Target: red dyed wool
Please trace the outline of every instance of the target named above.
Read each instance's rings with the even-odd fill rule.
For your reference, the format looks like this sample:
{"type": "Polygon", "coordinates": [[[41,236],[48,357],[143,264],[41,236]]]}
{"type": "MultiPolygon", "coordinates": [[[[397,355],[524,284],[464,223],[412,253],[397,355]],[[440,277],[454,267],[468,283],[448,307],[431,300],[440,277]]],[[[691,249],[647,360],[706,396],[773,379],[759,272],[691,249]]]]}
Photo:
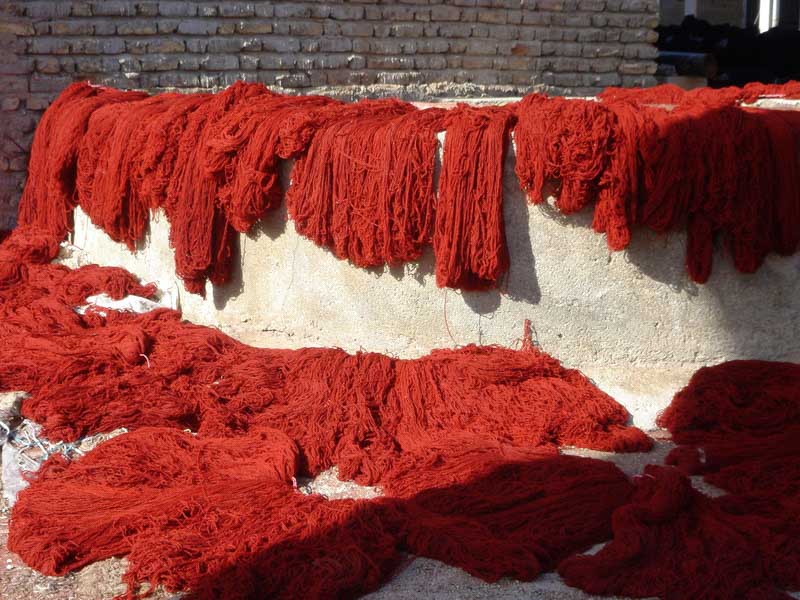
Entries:
{"type": "Polygon", "coordinates": [[[153,211],[165,205],[169,186],[179,151],[179,142],[188,124],[190,115],[213,97],[209,94],[181,94],[173,99],[160,114],[151,116],[148,122],[140,124],[147,136],[134,159],[135,169],[135,176],[139,181],[140,193],[153,211]]]}
{"type": "Polygon", "coordinates": [[[94,224],[116,241],[125,243],[131,251],[135,251],[137,242],[142,239],[149,224],[150,212],[150,201],[141,191],[142,181],[138,170],[141,153],[147,148],[148,128],[143,125],[162,114],[173,102],[183,96],[179,94],[164,94],[137,101],[117,103],[105,106],[95,111],[90,119],[79,152],[76,186],[78,191],[78,203],[94,224]]]}
{"type": "Polygon", "coordinates": [[[150,210],[165,208],[178,272],[191,292],[203,293],[207,278],[218,285],[227,281],[239,231],[245,231],[280,202],[279,158],[299,158],[287,202],[299,232],[362,267],[416,260],[431,240],[437,252],[437,282],[443,286],[480,289],[496,285],[508,265],[502,210],[502,170],[508,130],[515,118],[519,181],[534,201],[540,201],[543,184],[561,181],[557,207],[570,214],[595,201],[593,228],[606,234],[610,249],[624,249],[637,222],[660,233],[688,226],[687,266],[691,276],[702,283],[710,276],[714,237],[722,235],[739,271],[753,272],[770,252],[793,254],[800,238],[800,197],[797,164],[784,158],[797,155],[800,118],[795,112],[742,109],[740,104],[762,94],[794,96],[797,84],[684,92],[671,86],[642,91],[608,90],[598,102],[529,96],[518,106],[470,108],[420,110],[395,100],[367,101],[350,105],[319,97],[278,96],[260,85],[239,83],[214,96],[168,94],[155,97],[81,84],[70,85],[43,117],[34,140],[28,182],[20,206],[19,221],[64,236],[71,227],[71,212],[77,202],[113,238],[134,248],[146,230],[150,210]],[[437,131],[449,130],[437,201],[433,189],[437,131]],[[654,102],[676,105],[673,111],[647,105],[654,102]]]}
{"type": "Polygon", "coordinates": [[[165,211],[170,222],[170,241],[175,251],[175,269],[189,291],[203,295],[206,278],[218,286],[227,282],[230,274],[230,263],[234,254],[235,232],[216,201],[218,189],[222,182],[220,177],[209,174],[206,168],[207,143],[215,124],[240,103],[250,98],[269,93],[263,85],[238,83],[215,95],[191,113],[179,142],[177,155],[165,202],[165,211]]]}
{"type": "Polygon", "coordinates": [[[105,443],[78,461],[50,458],[15,504],[8,546],[45,574],[60,575],[112,556],[128,556],[128,597],[138,596],[158,585],[199,598],[336,597],[370,591],[391,575],[404,551],[440,558],[490,580],[509,575],[529,579],[571,553],[588,548],[608,535],[610,512],[626,500],[632,490],[624,475],[609,463],[556,455],[558,444],[586,445],[600,449],[646,450],[651,442],[640,430],[625,427],[626,411],[576,371],[571,371],[527,343],[521,352],[494,347],[439,351],[417,360],[399,360],[376,354],[349,355],[336,349],[270,350],[247,347],[212,329],[186,324],[175,311],[161,310],[139,315],[109,310],[78,315],[71,309],[93,293],[151,295],[124,271],[93,266],[75,270],[44,263],[57,251],[56,238],[21,229],[0,247],[0,267],[13,259],[27,267],[1,293],[0,388],[32,391],[22,410],[41,425],[49,438],[75,439],[86,433],[126,427],[135,430],[105,443]],[[298,474],[314,475],[334,465],[342,476],[383,485],[387,495],[378,501],[333,501],[298,493],[290,483],[298,474]]]}
{"type": "Polygon", "coordinates": [[[693,489],[689,480],[675,469],[648,465],[638,483],[631,503],[620,508],[613,515],[614,539],[595,555],[570,557],[560,564],[559,572],[567,583],[592,594],[621,595],[640,598],[651,597],[674,600],[718,599],[787,600],[792,598],[779,588],[795,589],[800,583],[800,530],[795,519],[777,518],[770,507],[760,507],[755,513],[756,505],[727,497],[716,499],[707,498],[693,489]],[[783,530],[774,527],[782,522],[783,530]]]}
{"type": "MultiPolygon", "coordinates": [[[[444,111],[440,109],[417,110],[411,105],[392,100],[371,100],[349,105],[346,111],[336,105],[330,110],[337,115],[319,127],[310,142],[307,151],[295,164],[292,184],[287,194],[287,205],[297,231],[319,245],[331,248],[335,255],[363,268],[418,259],[423,247],[430,242],[434,217],[434,169],[438,145],[436,134],[441,127],[444,111]]],[[[294,125],[295,131],[302,131],[300,122],[294,125]]]]}
{"type": "Polygon", "coordinates": [[[569,558],[558,568],[567,582],[592,593],[683,599],[706,598],[790,598],[780,589],[800,589],[800,466],[800,364],[764,361],[733,361],[699,370],[659,419],[659,425],[669,429],[680,446],[672,451],[666,461],[688,474],[702,474],[707,482],[729,493],[711,500],[692,490],[689,480],[676,469],[648,466],[631,503],[613,514],[615,539],[595,556],[569,558]]]}
{"type": "Polygon", "coordinates": [[[669,231],[688,221],[687,269],[694,280],[704,282],[710,277],[714,234],[719,233],[724,237],[737,268],[744,272],[755,272],[769,252],[777,251],[783,254],[792,247],[796,250],[796,232],[800,222],[797,217],[800,199],[795,182],[788,182],[798,166],[783,168],[784,161],[775,160],[775,156],[796,156],[800,121],[795,113],[740,108],[732,106],[711,109],[699,103],[676,108],[672,113],[665,112],[658,121],[653,135],[642,139],[640,147],[645,165],[644,182],[644,200],[640,208],[640,223],[659,232],[669,231]]]}
{"type": "Polygon", "coordinates": [[[218,192],[218,202],[223,208],[232,226],[239,232],[246,232],[269,211],[277,208],[282,201],[283,191],[280,180],[279,146],[281,128],[295,113],[306,114],[310,111],[330,105],[339,105],[335,100],[320,96],[286,96],[275,94],[262,94],[246,100],[230,111],[213,128],[209,135],[206,167],[211,174],[222,177],[224,181],[218,192]]]}
{"type": "Polygon", "coordinates": [[[595,544],[610,533],[609,513],[629,496],[632,486],[614,465],[589,459],[537,453],[510,447],[461,446],[464,436],[429,452],[423,460],[411,457],[394,473],[393,488],[400,491],[372,501],[332,500],[301,494],[290,485],[298,464],[298,450],[293,441],[279,431],[256,428],[239,437],[202,437],[164,428],[145,428],[107,441],[85,457],[68,464],[58,457],[51,459],[18,498],[13,511],[9,546],[30,564],[48,575],[61,575],[111,556],[127,556],[128,598],[161,584],[171,591],[189,590],[189,598],[318,598],[351,597],[374,589],[393,574],[403,551],[436,557],[490,580],[509,575],[530,580],[565,555],[595,544]]]}
{"type": "Polygon", "coordinates": [[[777,500],[789,496],[800,497],[800,385],[800,364],[763,361],[732,361],[699,370],[684,389],[677,393],[672,403],[659,419],[659,425],[669,429],[679,446],[668,456],[668,463],[676,465],[689,474],[703,474],[709,483],[733,493],[744,494],[767,494],[777,500]]]}
{"type": "Polygon", "coordinates": [[[542,191],[546,183],[558,184],[556,205],[565,215],[578,212],[596,199],[601,175],[608,165],[615,125],[613,113],[599,102],[531,95],[520,101],[517,110],[517,123],[514,133],[517,155],[516,173],[531,202],[540,203],[545,200],[542,191]]]}
{"type": "Polygon", "coordinates": [[[434,238],[434,248],[436,256],[436,280],[438,286],[474,290],[495,287],[508,268],[509,262],[503,211],[503,172],[509,133],[513,119],[514,105],[480,108],[461,105],[447,113],[445,120],[446,135],[440,179],[434,238]]]}
{"type": "Polygon", "coordinates": [[[598,95],[604,101],[611,102],[621,100],[630,102],[640,105],[675,105],[687,101],[704,103],[718,106],[744,103],[752,103],[763,97],[779,97],[789,99],[795,99],[800,98],[800,82],[792,81],[783,84],[764,84],[756,82],[750,83],[741,88],[732,86],[723,88],[714,89],[706,87],[685,90],[673,84],[664,84],[647,88],[607,88],[598,95]]]}
{"type": "Polygon", "coordinates": [[[633,487],[621,471],[611,463],[557,454],[555,450],[522,448],[495,442],[490,444],[482,437],[454,432],[435,438],[424,450],[404,455],[381,485],[387,497],[402,499],[402,513],[408,517],[404,525],[406,549],[413,554],[432,558],[460,568],[487,581],[508,577],[526,581],[554,568],[563,558],[599,543],[611,535],[611,513],[629,497],[633,487]]]}
{"type": "Polygon", "coordinates": [[[163,310],[141,315],[109,313],[107,317],[90,314],[65,324],[56,342],[49,329],[39,334],[34,324],[19,317],[0,324],[7,341],[6,350],[0,349],[0,380],[6,388],[31,391],[23,409],[24,415],[41,424],[47,437],[72,440],[92,432],[145,425],[191,428],[205,435],[236,435],[256,425],[283,430],[301,445],[304,470],[312,475],[338,464],[341,476],[367,484],[377,483],[402,453],[426,447],[441,431],[456,429],[494,440],[527,447],[553,447],[562,444],[614,451],[649,450],[650,440],[637,429],[625,427],[627,411],[576,371],[564,369],[557,361],[540,352],[469,346],[459,350],[440,350],[418,360],[399,360],[371,353],[351,355],[336,349],[276,350],[257,349],[240,344],[217,331],[181,322],[177,313],[163,310]]]}
{"type": "Polygon", "coordinates": [[[702,368],[695,373],[686,387],[677,393],[670,405],[659,418],[658,425],[669,430],[680,444],[685,437],[717,433],[732,434],[742,433],[767,436],[781,433],[788,425],[800,425],[800,365],[795,363],[751,360],[736,360],[709,367],[702,368]]]}
{"type": "MultiPolygon", "coordinates": [[[[103,288],[117,297],[125,293],[151,296],[153,287],[143,287],[121,269],[88,267],[72,272],[61,266],[28,264],[0,295],[4,315],[0,328],[6,342],[0,350],[0,385],[5,389],[22,389],[32,393],[23,406],[24,415],[43,425],[45,435],[55,439],[73,440],[93,432],[149,425],[188,428],[210,436],[238,435],[257,425],[283,430],[301,445],[304,470],[312,475],[338,464],[342,476],[366,483],[378,483],[402,453],[421,450],[442,431],[455,430],[525,447],[553,447],[564,444],[618,451],[648,450],[652,442],[638,429],[626,427],[627,411],[577,371],[564,369],[559,362],[529,345],[519,351],[496,347],[468,346],[458,350],[439,350],[419,359],[401,360],[374,353],[348,354],[338,349],[271,350],[248,347],[213,329],[185,323],[175,311],[159,310],[139,315],[112,311],[75,315],[72,307],[103,288]],[[58,336],[54,339],[54,321],[58,321],[58,336]]],[[[7,262],[27,240],[14,234],[0,249],[0,266],[7,262]]],[[[48,260],[52,247],[37,259],[48,260]]],[[[30,246],[40,239],[31,234],[30,246]]]]}
{"type": "Polygon", "coordinates": [[[255,429],[238,438],[198,438],[176,430],[147,428],[109,440],[81,459],[68,464],[56,456],[36,475],[31,487],[22,492],[13,510],[9,547],[38,570],[49,575],[62,575],[99,560],[126,555],[130,564],[124,578],[129,586],[127,597],[134,598],[160,584],[172,591],[191,590],[189,598],[326,598],[349,597],[375,589],[400,563],[396,534],[388,529],[400,520],[392,517],[392,507],[349,500],[329,501],[320,496],[305,496],[291,486],[297,462],[297,447],[279,431],[255,429]]]}
{"type": "Polygon", "coordinates": [[[20,202],[17,222],[24,226],[34,226],[63,238],[72,227],[71,215],[77,201],[75,183],[78,153],[88,122],[94,111],[107,104],[130,101],[148,97],[145,93],[120,91],[109,88],[94,86],[88,83],[74,83],[66,88],[46,111],[35,133],[28,165],[28,178],[20,202]]]}
{"type": "Polygon", "coordinates": [[[630,242],[630,229],[635,220],[639,175],[638,142],[643,124],[644,110],[625,103],[606,106],[598,102],[531,95],[520,101],[517,110],[517,122],[514,132],[517,159],[515,170],[521,186],[533,204],[545,202],[544,190],[551,187],[556,195],[556,207],[565,214],[576,213],[595,202],[593,228],[607,235],[607,243],[612,250],[622,250],[630,242]]]}

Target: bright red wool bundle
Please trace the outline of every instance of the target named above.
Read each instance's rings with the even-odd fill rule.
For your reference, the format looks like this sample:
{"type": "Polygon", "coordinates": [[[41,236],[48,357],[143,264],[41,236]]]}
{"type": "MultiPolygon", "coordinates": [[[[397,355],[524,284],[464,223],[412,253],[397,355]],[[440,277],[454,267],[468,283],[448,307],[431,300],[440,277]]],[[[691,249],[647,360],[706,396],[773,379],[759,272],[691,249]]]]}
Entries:
{"type": "Polygon", "coordinates": [[[175,272],[183,279],[187,290],[203,294],[206,278],[216,285],[226,284],[230,274],[230,263],[234,255],[235,232],[217,201],[217,194],[222,181],[218,176],[208,173],[206,166],[207,145],[215,124],[229,112],[248,99],[269,93],[263,86],[238,83],[212,96],[189,115],[185,130],[180,139],[174,167],[166,195],[164,209],[170,224],[170,242],[175,250],[175,272]]]}
{"type": "Polygon", "coordinates": [[[34,226],[62,238],[71,228],[71,214],[76,202],[76,178],[80,147],[90,119],[95,110],[109,104],[147,98],[145,93],[120,91],[109,88],[93,86],[87,83],[76,83],[66,88],[44,114],[35,133],[28,166],[28,178],[20,202],[18,214],[18,223],[23,226],[34,226]]]}
{"type": "Polygon", "coordinates": [[[610,535],[610,513],[628,498],[633,487],[615,466],[598,461],[557,455],[558,444],[624,451],[648,450],[652,442],[639,430],[625,426],[627,412],[577,371],[564,369],[556,360],[526,344],[522,350],[470,346],[405,361],[367,352],[351,355],[336,349],[271,350],[248,347],[213,329],[187,324],[174,311],[160,310],[140,315],[109,310],[78,314],[72,309],[94,293],[153,295],[122,269],[88,266],[74,271],[46,263],[59,251],[56,237],[21,228],[0,246],[0,331],[5,342],[0,350],[0,389],[28,389],[23,414],[41,424],[49,438],[73,440],[85,434],[126,427],[134,431],[109,441],[76,462],[51,457],[15,504],[8,546],[43,573],[58,575],[111,556],[127,556],[130,597],[161,585],[173,590],[189,589],[199,598],[336,597],[372,590],[393,573],[404,551],[439,558],[492,581],[508,575],[529,580],[574,552],[584,550],[610,535]],[[342,477],[382,486],[386,496],[374,501],[332,501],[299,493],[291,484],[298,475],[316,475],[334,465],[342,477]]]}
{"type": "Polygon", "coordinates": [[[246,232],[268,212],[280,206],[284,192],[280,180],[280,168],[281,130],[286,120],[297,114],[304,114],[327,106],[340,104],[334,100],[320,96],[287,96],[269,93],[265,93],[246,100],[235,110],[230,111],[213,127],[209,137],[206,167],[209,173],[222,178],[224,182],[218,192],[218,203],[222,206],[231,225],[239,232],[246,232]]]}
{"type": "Polygon", "coordinates": [[[367,100],[343,107],[334,106],[315,115],[322,120],[306,151],[297,161],[292,172],[293,181],[287,195],[288,210],[298,232],[321,246],[329,247],[337,256],[361,267],[400,263],[418,259],[424,246],[430,243],[435,212],[434,171],[438,146],[436,134],[441,128],[445,111],[441,109],[418,110],[409,104],[393,100],[367,100]]]}
{"type": "Polygon", "coordinates": [[[498,442],[530,447],[581,446],[610,451],[642,451],[650,448],[650,440],[637,429],[625,427],[627,411],[576,371],[565,369],[554,359],[538,351],[469,346],[459,350],[440,350],[416,360],[400,360],[373,353],[348,354],[338,349],[270,350],[247,347],[215,330],[184,323],[175,311],[161,310],[141,315],[110,313],[107,317],[91,314],[63,325],[56,342],[48,329],[40,336],[26,312],[9,312],[0,326],[8,342],[0,354],[0,376],[5,387],[30,391],[23,414],[42,425],[48,438],[73,440],[93,432],[146,425],[190,428],[206,435],[229,435],[243,432],[256,425],[282,429],[301,445],[304,469],[313,475],[337,464],[341,475],[366,484],[378,483],[402,453],[421,449],[443,431],[458,430],[498,442]]]}
{"type": "Polygon", "coordinates": [[[126,244],[131,251],[135,250],[136,244],[144,235],[149,224],[151,204],[141,190],[143,180],[138,169],[142,148],[146,147],[149,133],[148,128],[141,126],[163,113],[166,108],[182,96],[178,94],[164,94],[136,102],[120,102],[104,106],[95,111],[89,120],[86,133],[80,145],[76,181],[78,203],[91,220],[114,240],[126,244]]]}
{"type": "Polygon", "coordinates": [[[509,261],[503,212],[503,172],[509,132],[513,121],[514,105],[478,108],[462,105],[447,114],[445,122],[447,136],[445,141],[434,237],[434,247],[436,255],[436,279],[439,286],[471,290],[495,287],[508,268],[509,261]]]}

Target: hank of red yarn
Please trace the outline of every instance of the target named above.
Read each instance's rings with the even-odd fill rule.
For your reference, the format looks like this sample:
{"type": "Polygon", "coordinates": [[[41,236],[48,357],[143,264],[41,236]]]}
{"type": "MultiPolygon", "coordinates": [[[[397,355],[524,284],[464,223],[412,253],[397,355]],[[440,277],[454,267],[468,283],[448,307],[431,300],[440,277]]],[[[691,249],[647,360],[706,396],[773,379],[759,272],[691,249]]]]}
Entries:
{"type": "MultiPolygon", "coordinates": [[[[332,105],[330,111],[336,118],[317,115],[322,123],[310,140],[306,153],[298,159],[293,170],[293,181],[287,195],[288,210],[298,232],[321,246],[330,247],[336,256],[361,267],[395,264],[418,259],[424,247],[430,243],[435,213],[434,170],[438,145],[436,133],[441,128],[445,110],[437,109],[418,110],[409,104],[396,101],[376,100],[356,103],[344,108],[332,105]]],[[[297,122],[295,129],[300,131],[302,122],[297,122]]]]}
{"type": "Polygon", "coordinates": [[[473,290],[494,287],[507,270],[509,261],[503,212],[503,173],[509,133],[513,122],[514,106],[492,107],[474,107],[461,105],[448,113],[445,122],[446,135],[440,179],[434,238],[434,248],[436,256],[436,280],[438,286],[473,290]]]}

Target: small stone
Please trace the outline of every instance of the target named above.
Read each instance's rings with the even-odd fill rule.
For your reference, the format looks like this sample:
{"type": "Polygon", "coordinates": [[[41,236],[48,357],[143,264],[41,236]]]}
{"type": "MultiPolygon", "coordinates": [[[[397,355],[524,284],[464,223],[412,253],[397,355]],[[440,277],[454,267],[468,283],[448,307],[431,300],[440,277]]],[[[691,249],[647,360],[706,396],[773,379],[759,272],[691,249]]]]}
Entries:
{"type": "Polygon", "coordinates": [[[0,424],[0,445],[6,441],[8,433],[7,428],[11,429],[16,425],[20,418],[21,401],[29,395],[25,392],[15,391],[11,392],[0,393],[0,424]]]}

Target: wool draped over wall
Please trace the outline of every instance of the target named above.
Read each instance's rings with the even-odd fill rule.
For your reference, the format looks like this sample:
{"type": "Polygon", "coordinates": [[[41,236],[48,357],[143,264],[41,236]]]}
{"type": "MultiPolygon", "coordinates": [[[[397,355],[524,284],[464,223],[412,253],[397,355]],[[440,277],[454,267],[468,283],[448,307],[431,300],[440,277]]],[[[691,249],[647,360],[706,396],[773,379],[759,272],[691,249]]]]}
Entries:
{"type": "Polygon", "coordinates": [[[111,238],[134,248],[146,232],[150,211],[163,208],[170,224],[176,271],[189,291],[204,294],[206,279],[220,286],[228,280],[239,232],[246,232],[285,199],[297,232],[361,268],[415,261],[426,245],[435,248],[437,285],[465,289],[497,287],[509,267],[503,215],[502,168],[511,137],[516,147],[516,175],[532,203],[544,202],[543,189],[555,189],[555,206],[566,215],[594,207],[593,229],[605,234],[610,250],[625,249],[637,225],[663,234],[685,227],[688,232],[686,267],[693,280],[704,283],[711,275],[714,240],[720,238],[740,272],[755,272],[769,253],[795,253],[800,239],[800,192],[797,160],[800,135],[800,112],[746,106],[762,96],[800,97],[800,84],[782,85],[751,84],[743,88],[684,91],[669,85],[644,90],[608,89],[597,99],[566,99],[535,94],[501,107],[418,108],[401,100],[366,100],[350,104],[319,96],[278,95],[259,84],[238,83],[216,94],[165,94],[154,96],[77,83],[67,88],[45,114],[35,134],[27,185],[20,204],[19,224],[43,229],[63,238],[71,228],[71,211],[78,204],[111,238]],[[293,158],[292,183],[284,192],[279,177],[280,161],[293,158]],[[436,179],[438,132],[446,133],[441,171],[436,179]]]}

